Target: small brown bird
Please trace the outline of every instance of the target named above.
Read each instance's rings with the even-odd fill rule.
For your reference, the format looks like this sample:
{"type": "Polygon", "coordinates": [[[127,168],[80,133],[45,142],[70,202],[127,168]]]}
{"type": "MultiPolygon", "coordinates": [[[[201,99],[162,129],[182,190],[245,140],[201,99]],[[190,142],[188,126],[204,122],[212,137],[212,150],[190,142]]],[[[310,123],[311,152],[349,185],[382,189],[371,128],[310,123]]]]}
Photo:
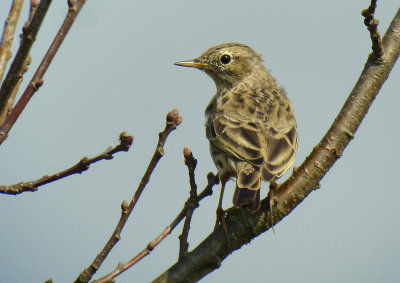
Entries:
{"type": "Polygon", "coordinates": [[[206,136],[210,143],[210,150],[212,158],[218,170],[218,174],[221,181],[221,191],[219,203],[217,210],[217,224],[222,223],[226,232],[225,213],[222,207],[222,200],[226,182],[232,177],[236,177],[236,186],[233,199],[233,205],[246,209],[250,213],[257,212],[260,206],[260,189],[262,180],[270,182],[283,175],[293,164],[297,148],[297,128],[293,108],[283,89],[276,85],[276,81],[264,67],[262,58],[252,49],[244,44],[236,43],[227,43],[212,47],[203,53],[199,58],[189,61],[178,62],[176,65],[196,68],[205,71],[214,81],[218,90],[205,110],[206,118],[206,136]]]}

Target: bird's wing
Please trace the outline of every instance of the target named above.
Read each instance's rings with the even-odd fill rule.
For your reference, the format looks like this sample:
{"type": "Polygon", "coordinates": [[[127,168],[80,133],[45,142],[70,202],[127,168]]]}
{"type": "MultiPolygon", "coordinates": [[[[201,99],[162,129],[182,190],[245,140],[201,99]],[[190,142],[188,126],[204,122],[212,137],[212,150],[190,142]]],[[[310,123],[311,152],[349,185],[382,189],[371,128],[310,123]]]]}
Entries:
{"type": "Polygon", "coordinates": [[[247,117],[239,112],[234,112],[220,111],[209,117],[206,126],[206,134],[211,143],[220,150],[233,157],[239,160],[244,160],[255,166],[262,166],[262,176],[264,180],[269,181],[284,174],[290,167],[293,163],[297,146],[297,128],[292,109],[286,105],[282,105],[276,104],[271,114],[265,119],[261,121],[247,117]]]}
{"type": "Polygon", "coordinates": [[[245,160],[254,165],[262,165],[264,161],[264,156],[262,146],[263,138],[260,125],[250,120],[246,120],[233,113],[225,112],[218,112],[208,118],[206,126],[206,135],[210,142],[220,150],[233,157],[239,160],[245,160]]]}
{"type": "Polygon", "coordinates": [[[285,173],[290,168],[293,163],[297,149],[297,126],[294,117],[293,109],[291,108],[289,100],[285,99],[287,101],[280,101],[280,103],[275,105],[274,110],[271,114],[269,121],[266,123],[265,138],[266,149],[265,152],[265,160],[264,167],[262,171],[263,179],[268,180],[274,179],[274,177],[279,177],[285,173]]]}

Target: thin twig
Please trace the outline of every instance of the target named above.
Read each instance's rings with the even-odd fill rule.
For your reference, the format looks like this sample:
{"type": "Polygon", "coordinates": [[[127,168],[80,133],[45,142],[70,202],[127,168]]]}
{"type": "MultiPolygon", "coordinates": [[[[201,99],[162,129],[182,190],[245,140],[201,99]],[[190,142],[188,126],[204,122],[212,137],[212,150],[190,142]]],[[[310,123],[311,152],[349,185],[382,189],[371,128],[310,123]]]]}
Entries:
{"type": "Polygon", "coordinates": [[[81,272],[75,282],[78,283],[88,282],[99,268],[111,250],[121,238],[120,234],[125,224],[137,202],[141,194],[149,181],[150,177],[158,162],[164,156],[164,144],[169,134],[182,122],[182,118],[179,114],[178,110],[174,109],[167,114],[166,119],[166,125],[164,130],[159,133],[159,140],[152,158],[131,201],[128,206],[126,199],[124,200],[121,206],[121,216],[115,229],[108,241],[102,250],[93,261],[90,266],[81,272]]]}
{"type": "Polygon", "coordinates": [[[14,105],[14,103],[16,96],[17,96],[20,85],[22,82],[24,73],[28,71],[30,63],[31,63],[31,56],[28,56],[25,64],[21,72],[21,76],[13,90],[11,95],[8,101],[4,112],[0,114],[0,126],[11,111],[14,105]]]}
{"type": "Polygon", "coordinates": [[[39,1],[37,0],[31,0],[30,3],[30,9],[28,21],[26,26],[28,26],[32,20],[35,13],[39,5],[39,1]]]}
{"type": "Polygon", "coordinates": [[[364,23],[367,27],[370,33],[370,37],[372,42],[372,48],[374,56],[374,60],[378,62],[382,60],[383,52],[382,40],[379,32],[377,28],[379,21],[376,19],[374,17],[375,10],[377,6],[376,2],[378,1],[376,0],[371,0],[371,4],[370,5],[367,9],[363,9],[361,13],[365,18],[364,23]]]}
{"type": "Polygon", "coordinates": [[[15,31],[21,12],[24,0],[14,0],[11,7],[7,20],[5,22],[4,28],[0,44],[0,82],[2,81],[3,75],[6,69],[7,64],[10,58],[12,57],[11,48],[14,37],[15,31]]]}
{"type": "Polygon", "coordinates": [[[84,171],[89,169],[90,165],[101,160],[108,160],[113,158],[113,154],[123,151],[128,151],[133,141],[133,137],[126,132],[122,132],[119,138],[120,144],[114,147],[110,147],[102,153],[92,158],[84,157],[77,163],[73,166],[65,170],[49,176],[47,174],[40,179],[28,182],[21,182],[13,185],[7,186],[0,186],[0,193],[5,194],[10,194],[15,195],[23,193],[28,191],[32,192],[37,191],[39,187],[74,174],[80,174],[84,171]]]}
{"type": "MultiPolygon", "coordinates": [[[[13,89],[6,106],[1,113],[1,110],[0,113],[0,125],[3,123],[6,117],[11,111],[14,105],[15,98],[18,93],[20,85],[23,79],[24,74],[26,73],[28,69],[31,62],[31,57],[28,52],[28,55],[27,55],[24,63],[18,80],[14,88],[13,89]]],[[[39,1],[37,0],[31,0],[30,3],[30,10],[28,20],[25,24],[23,30],[28,30],[28,28],[39,5],[39,1]]],[[[0,76],[0,82],[1,80],[1,74],[0,76]]]]}
{"type": "Polygon", "coordinates": [[[197,186],[195,182],[195,176],[194,172],[197,164],[197,160],[193,156],[191,150],[185,147],[183,151],[184,156],[185,164],[188,168],[189,174],[190,192],[190,196],[185,206],[187,207],[185,221],[183,226],[182,233],[179,237],[180,244],[179,255],[179,260],[181,260],[188,251],[189,244],[187,240],[190,228],[191,219],[194,211],[199,205],[197,198],[197,186]]]}
{"type": "MultiPolygon", "coordinates": [[[[117,276],[125,271],[134,265],[146,256],[150,254],[152,250],[172,232],[180,222],[187,214],[188,210],[192,210],[192,205],[190,204],[190,200],[192,196],[186,201],[183,208],[173,221],[165,228],[161,234],[147,244],[146,248],[139,253],[134,257],[125,263],[120,262],[115,270],[103,277],[97,280],[92,281],[91,283],[104,283],[113,282],[112,280],[117,276]]],[[[203,190],[197,197],[196,201],[199,202],[204,198],[212,194],[212,187],[220,182],[218,176],[210,173],[207,176],[208,182],[207,186],[203,190]]]]}
{"type": "Polygon", "coordinates": [[[21,76],[13,90],[11,95],[7,103],[5,110],[0,116],[0,125],[1,125],[7,116],[8,115],[9,115],[14,105],[14,102],[19,90],[20,84],[21,84],[23,80],[23,76],[28,70],[31,63],[31,57],[29,54],[28,57],[27,56],[26,61],[23,68],[21,72],[21,76]]]}
{"type": "MultiPolygon", "coordinates": [[[[42,0],[39,5],[32,19],[32,20],[28,26],[25,25],[22,30],[21,41],[19,48],[7,74],[1,86],[0,91],[0,113],[7,111],[6,106],[12,93],[14,89],[21,77],[21,73],[26,61],[29,54],[31,48],[35,40],[44,18],[52,1],[53,0],[42,0]]],[[[7,135],[8,131],[5,134],[7,135]]]]}
{"type": "MultiPolygon", "coordinates": [[[[43,83],[43,77],[54,57],[80,11],[86,0],[68,0],[69,10],[60,28],[48,50],[27,87],[19,100],[0,128],[0,145],[7,137],[9,132],[33,95],[43,83]]],[[[33,26],[35,22],[43,3],[51,2],[51,0],[42,0],[37,9],[28,30],[33,26]]],[[[0,99],[3,99],[3,95],[5,100],[4,105],[7,103],[9,95],[12,91],[5,90],[2,95],[1,92],[2,87],[0,91],[0,99]]],[[[20,69],[18,72],[14,72],[12,76],[18,76],[20,69]]],[[[0,103],[0,109],[5,108],[0,103]]]]}

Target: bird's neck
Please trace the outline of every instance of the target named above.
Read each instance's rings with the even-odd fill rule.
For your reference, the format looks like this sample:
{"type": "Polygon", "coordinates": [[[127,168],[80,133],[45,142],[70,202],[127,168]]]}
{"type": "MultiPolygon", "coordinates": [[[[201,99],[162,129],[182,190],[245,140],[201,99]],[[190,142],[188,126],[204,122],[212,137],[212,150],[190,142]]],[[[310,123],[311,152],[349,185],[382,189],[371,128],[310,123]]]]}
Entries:
{"type": "Polygon", "coordinates": [[[220,94],[225,93],[232,88],[238,83],[236,82],[231,82],[223,80],[215,79],[214,80],[216,86],[217,92],[215,93],[220,94]]]}

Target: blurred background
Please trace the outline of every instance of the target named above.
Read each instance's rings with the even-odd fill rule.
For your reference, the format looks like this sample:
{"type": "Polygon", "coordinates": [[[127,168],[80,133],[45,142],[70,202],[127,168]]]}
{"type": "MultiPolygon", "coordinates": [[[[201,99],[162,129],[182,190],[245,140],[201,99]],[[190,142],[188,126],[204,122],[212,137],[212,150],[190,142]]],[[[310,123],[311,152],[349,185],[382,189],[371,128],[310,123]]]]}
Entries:
{"type": "MultiPolygon", "coordinates": [[[[93,156],[117,144],[120,131],[127,131],[135,137],[130,152],[116,154],[113,160],[96,163],[86,172],[43,186],[36,192],[15,196],[1,195],[0,282],[42,282],[51,277],[56,282],[71,282],[90,264],[109,238],[120,216],[120,205],[123,200],[130,200],[146,168],[165,123],[165,115],[173,108],[179,109],[184,121],[166,142],[165,153],[121,235],[121,239],[94,278],[98,278],[114,269],[119,261],[125,262],[141,250],[169,224],[181,209],[189,194],[188,176],[182,153],[184,146],[190,147],[198,161],[196,175],[199,191],[206,185],[206,173],[216,171],[209,154],[204,128],[204,110],[216,90],[212,80],[197,70],[175,67],[173,62],[195,58],[212,45],[235,41],[247,44],[262,54],[267,68],[286,90],[295,108],[299,131],[299,147],[295,165],[299,165],[319,141],[333,121],[359,76],[370,50],[371,42],[360,11],[370,5],[368,0],[308,1],[151,1],[120,0],[117,5],[107,1],[87,1],[44,78],[44,84],[35,95],[0,148],[0,184],[10,184],[31,180],[68,168],[85,155],[93,156]]],[[[398,62],[353,140],[340,159],[321,182],[321,189],[314,192],[272,231],[265,233],[227,258],[219,269],[204,278],[204,282],[398,282],[400,245],[399,205],[400,189],[396,176],[399,172],[400,140],[398,109],[400,102],[400,66],[398,62]]],[[[144,260],[117,278],[117,282],[149,282],[177,260],[181,225],[144,260]]],[[[67,1],[53,1],[31,52],[32,62],[21,89],[25,88],[67,13],[67,1]]],[[[203,200],[194,215],[189,237],[191,250],[213,230],[219,190],[217,186],[212,197],[203,200]]],[[[382,35],[400,6],[398,0],[380,1],[376,13],[382,35]]],[[[17,50],[21,28],[27,18],[29,5],[26,1],[13,46],[13,55],[17,50]]],[[[2,0],[0,4],[0,20],[7,20],[11,0],[2,0]]],[[[231,181],[225,194],[224,207],[230,207],[234,185],[231,181]]],[[[268,185],[264,183],[262,194],[266,196],[268,185]]]]}

